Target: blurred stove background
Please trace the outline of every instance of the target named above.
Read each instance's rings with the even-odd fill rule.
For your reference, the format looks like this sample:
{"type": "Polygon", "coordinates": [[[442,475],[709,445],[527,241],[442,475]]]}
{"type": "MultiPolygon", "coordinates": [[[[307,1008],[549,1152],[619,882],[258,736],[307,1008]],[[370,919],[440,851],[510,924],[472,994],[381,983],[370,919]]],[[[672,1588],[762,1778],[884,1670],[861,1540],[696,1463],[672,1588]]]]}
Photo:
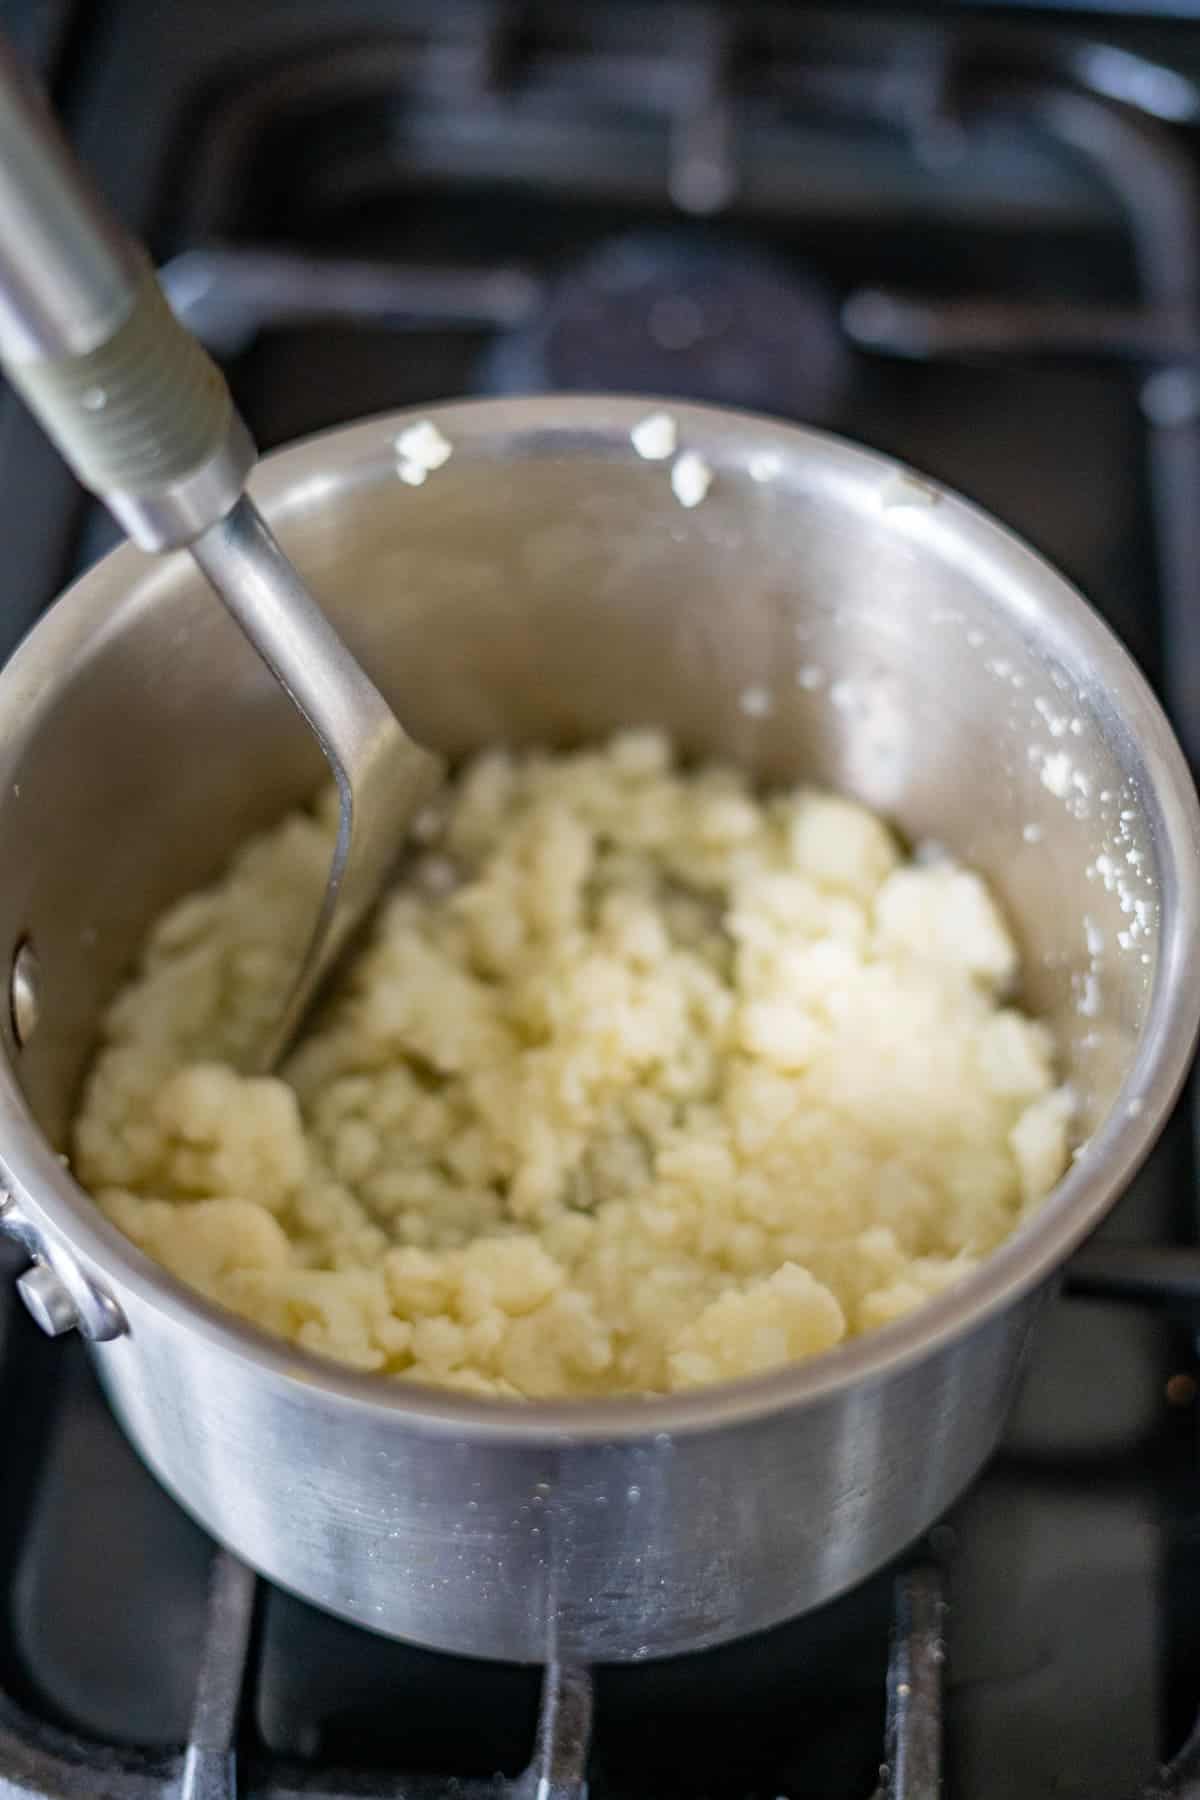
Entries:
{"type": "MultiPolygon", "coordinates": [[[[42,68],[87,160],[158,257],[173,304],[221,357],[262,448],[364,414],[474,392],[618,388],[725,402],[828,426],[900,455],[991,508],[1064,568],[1104,612],[1161,689],[1194,760],[1200,748],[1200,36],[1184,8],[908,7],[285,0],[21,5],[8,21],[42,68]]],[[[1050,1320],[1002,1457],[914,1556],[818,1614],[747,1643],[666,1664],[595,1671],[592,1800],[868,1800],[933,1800],[941,1767],[949,1800],[1127,1800],[1200,1795],[1200,1755],[1156,1784],[1155,1765],[1180,1749],[1200,1704],[1200,1472],[1196,1452],[1196,1167],[1187,1105],[1050,1320]],[[1142,1264],[1104,1246],[1148,1246],[1142,1264]],[[891,1756],[881,1777],[888,1692],[891,1756]]],[[[0,1800],[232,1800],[232,1796],[583,1794],[580,1743],[534,1751],[540,1671],[491,1668],[383,1642],[247,1580],[211,1546],[141,1469],[108,1416],[77,1344],[45,1344],[15,1307],[0,1284],[0,1800]]],[[[8,396],[0,400],[0,652],[114,535],[8,396]]]]}

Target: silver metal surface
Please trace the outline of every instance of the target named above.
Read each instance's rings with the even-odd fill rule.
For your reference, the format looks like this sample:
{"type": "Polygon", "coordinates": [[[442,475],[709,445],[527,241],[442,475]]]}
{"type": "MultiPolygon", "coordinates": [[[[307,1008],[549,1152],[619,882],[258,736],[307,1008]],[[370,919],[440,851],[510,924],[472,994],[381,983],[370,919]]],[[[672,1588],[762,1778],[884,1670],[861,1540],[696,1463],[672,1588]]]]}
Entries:
{"type": "Polygon", "coordinates": [[[563,1662],[663,1656],[760,1628],[837,1594],[914,1538],[972,1477],[997,1440],[1047,1284],[1123,1189],[1161,1128],[1189,1061],[1196,1019],[1200,822],[1190,778],[1163,715],[1131,661],[1076,593],[1027,547],[954,496],[838,439],[738,415],[674,406],[680,441],[714,470],[703,504],[681,508],[665,467],[636,457],[629,432],[654,405],[644,400],[548,398],[446,407],[433,416],[454,454],[417,489],[397,479],[394,439],[412,418],[376,419],[271,457],[251,483],[267,520],[392,709],[450,758],[491,742],[572,742],[646,720],[668,727],[688,754],[732,757],[767,782],[810,779],[858,794],[916,842],[937,838],[986,872],[1014,920],[1024,953],[1025,1000],[1054,1026],[1088,1143],[1052,1197],[984,1266],[910,1317],[810,1362],[754,1381],[646,1402],[494,1404],[348,1372],[258,1333],[180,1287],[102,1220],[59,1159],[98,1019],[158,910],[216,874],[241,838],[310,796],[323,766],[306,728],[185,557],[153,563],[127,547],[99,564],[51,612],[0,676],[0,949],[32,932],[44,964],[42,1023],[27,1050],[0,1057],[0,1180],[40,1238],[53,1239],[120,1308],[129,1332],[94,1353],[111,1400],[148,1463],[201,1521],[252,1566],[331,1610],[373,1628],[462,1653],[563,1662]],[[768,711],[740,705],[749,687],[767,691],[768,711]]]}
{"type": "Polygon", "coordinates": [[[18,1047],[22,1047],[30,1040],[37,1025],[40,1012],[40,969],[33,945],[26,940],[19,945],[13,958],[10,982],[10,1010],[12,1031],[18,1047]]]}
{"type": "Polygon", "coordinates": [[[127,246],[102,207],[79,193],[72,158],[42,96],[0,39],[0,259],[4,277],[0,285],[0,359],[18,361],[89,352],[113,332],[133,306],[135,269],[127,246]]]}
{"type": "Polygon", "coordinates": [[[78,1312],[69,1292],[53,1269],[46,1262],[37,1262],[16,1279],[17,1290],[27,1310],[42,1331],[50,1337],[56,1337],[76,1328],[79,1322],[78,1312]]]}
{"type": "Polygon", "coordinates": [[[17,1282],[28,1310],[47,1335],[56,1336],[75,1328],[91,1342],[108,1342],[124,1333],[128,1325],[119,1305],[104,1288],[90,1279],[60,1236],[31,1220],[12,1193],[0,1187],[0,1231],[25,1249],[33,1265],[17,1282]]]}
{"type": "Polygon", "coordinates": [[[241,417],[232,410],[201,461],[182,474],[147,489],[106,488],[101,496],[120,526],[141,549],[156,553],[192,544],[196,537],[227,514],[243,493],[246,479],[257,458],[257,450],[241,417]]]}
{"type": "Polygon", "coordinates": [[[125,529],[147,550],[183,545],[230,510],[254,461],[254,447],[234,411],[223,376],[197,342],[175,320],[144,255],[125,235],[77,164],[36,86],[0,41],[0,363],[83,483],[107,502],[125,529]]]}
{"type": "Polygon", "coordinates": [[[190,545],[194,559],[314,732],[335,777],[340,801],[339,832],[330,871],[305,956],[280,1017],[261,1049],[261,1067],[272,1068],[292,1039],[316,993],[379,895],[398,859],[413,815],[439,782],[440,764],[412,742],[379,692],[333,628],[286,557],[252,501],[243,497],[229,514],[190,545]]]}

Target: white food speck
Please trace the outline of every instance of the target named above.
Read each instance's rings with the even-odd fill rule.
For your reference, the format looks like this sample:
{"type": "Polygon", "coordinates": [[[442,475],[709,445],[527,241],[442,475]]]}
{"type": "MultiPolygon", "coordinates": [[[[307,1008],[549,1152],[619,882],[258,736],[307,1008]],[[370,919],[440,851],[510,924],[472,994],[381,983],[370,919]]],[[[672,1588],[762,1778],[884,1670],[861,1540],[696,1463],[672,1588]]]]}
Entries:
{"type": "Polygon", "coordinates": [[[414,869],[414,877],[418,885],[426,892],[436,897],[446,897],[460,885],[462,877],[458,868],[450,858],[438,855],[426,855],[414,869]]]}
{"type": "Polygon", "coordinates": [[[923,481],[904,470],[896,470],[889,475],[880,489],[879,498],[880,504],[885,510],[895,507],[930,507],[936,504],[940,497],[939,491],[929,483],[923,481]]]}
{"type": "Polygon", "coordinates": [[[1140,1116],[1144,1109],[1144,1101],[1139,1097],[1134,1097],[1128,1102],[1127,1109],[1127,1116],[1134,1118],[1140,1116]]]}
{"type": "Polygon", "coordinates": [[[402,431],[395,440],[395,449],[401,465],[412,464],[429,473],[443,466],[452,455],[452,445],[432,421],[427,419],[418,422],[402,431]]]}
{"type": "Polygon", "coordinates": [[[1083,920],[1085,943],[1090,956],[1095,957],[1102,953],[1104,946],[1104,940],[1103,933],[1086,914],[1083,920]]]}
{"type": "Polygon", "coordinates": [[[664,460],[674,454],[678,437],[676,422],[672,416],[664,412],[657,412],[647,416],[632,428],[630,435],[633,446],[639,455],[647,460],[664,460]]]}
{"type": "Polygon", "coordinates": [[[759,686],[752,686],[742,692],[739,702],[740,709],[748,718],[765,718],[773,709],[772,697],[766,688],[759,686]]]}
{"type": "Polygon", "coordinates": [[[809,691],[814,691],[822,686],[825,680],[824,671],[818,666],[811,664],[802,665],[797,671],[796,676],[797,685],[809,691]]]}
{"type": "Polygon", "coordinates": [[[682,506],[690,509],[699,505],[707,495],[713,479],[712,469],[697,452],[689,451],[680,455],[673,464],[671,472],[671,485],[677,499],[682,506]]]}
{"type": "Polygon", "coordinates": [[[1046,756],[1041,768],[1040,777],[1043,785],[1058,798],[1065,798],[1071,786],[1072,773],[1069,759],[1064,752],[1046,756]]]}
{"type": "Polygon", "coordinates": [[[1040,696],[1034,699],[1034,708],[1044,720],[1052,737],[1057,738],[1062,736],[1068,731],[1068,720],[1057,712],[1046,699],[1040,696]]]}
{"type": "Polygon", "coordinates": [[[427,479],[428,471],[424,466],[416,462],[402,459],[397,466],[397,471],[401,480],[407,484],[414,487],[422,485],[427,479]]]}
{"type": "Polygon", "coordinates": [[[1026,823],[1022,829],[1022,837],[1026,843],[1034,844],[1040,842],[1044,835],[1042,827],[1035,823],[1026,823]]]}
{"type": "Polygon", "coordinates": [[[1101,1012],[1101,993],[1099,980],[1094,972],[1089,972],[1083,980],[1082,989],[1076,1010],[1083,1016],[1094,1017],[1101,1012]]]}
{"type": "Polygon", "coordinates": [[[754,454],[749,458],[747,466],[751,479],[758,483],[766,483],[776,478],[782,469],[781,459],[775,452],[760,452],[754,454]]]}

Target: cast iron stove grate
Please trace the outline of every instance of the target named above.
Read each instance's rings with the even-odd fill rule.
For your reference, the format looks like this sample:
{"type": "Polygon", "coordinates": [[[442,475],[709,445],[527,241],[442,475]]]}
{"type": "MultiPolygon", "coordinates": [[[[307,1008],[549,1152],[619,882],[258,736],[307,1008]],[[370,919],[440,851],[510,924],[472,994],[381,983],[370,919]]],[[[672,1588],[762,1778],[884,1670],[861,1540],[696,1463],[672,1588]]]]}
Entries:
{"type": "MultiPolygon", "coordinates": [[[[213,1561],[207,1625],[188,1742],[179,1753],[162,1755],[102,1748],[31,1718],[10,1699],[0,1695],[0,1794],[10,1800],[203,1800],[417,1800],[589,1800],[613,1793],[605,1782],[588,1783],[594,1683],[587,1668],[551,1665],[544,1672],[532,1759],[515,1777],[371,1773],[238,1753],[240,1705],[252,1628],[256,1578],[241,1564],[223,1551],[213,1561]]],[[[947,1608],[940,1571],[929,1562],[914,1565],[896,1578],[887,1686],[887,1730],[874,1800],[935,1800],[943,1791],[943,1669],[946,1658],[947,1608]]],[[[1177,1757],[1143,1788],[1138,1800],[1193,1800],[1200,1791],[1200,1724],[1177,1757]]]]}

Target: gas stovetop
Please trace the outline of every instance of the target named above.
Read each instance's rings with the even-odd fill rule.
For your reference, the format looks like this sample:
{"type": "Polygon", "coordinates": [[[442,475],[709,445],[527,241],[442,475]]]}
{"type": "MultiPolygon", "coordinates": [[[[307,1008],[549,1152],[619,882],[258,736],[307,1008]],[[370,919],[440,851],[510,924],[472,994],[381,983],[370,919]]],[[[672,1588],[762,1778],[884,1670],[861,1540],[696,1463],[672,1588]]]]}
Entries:
{"type": "MultiPolygon", "coordinates": [[[[960,488],[1026,535],[1083,586],[1153,677],[1195,762],[1200,752],[1200,30],[989,9],[912,10],[346,1],[83,8],[46,0],[19,18],[91,165],[159,257],[172,303],[225,361],[240,405],[264,447],[360,414],[471,392],[620,387],[755,407],[859,436],[960,488]]],[[[1050,1317],[1002,1453],[947,1520],[896,1566],[814,1615],[750,1641],[667,1663],[571,1672],[488,1666],[382,1641],[266,1587],[210,1543],[143,1470],[110,1420],[79,1346],[43,1342],[0,1281],[0,1800],[234,1800],[234,1796],[519,1796],[575,1800],[933,1800],[1107,1800],[1200,1796],[1200,1750],[1185,1747],[1200,1700],[1200,1472],[1196,1440],[1197,1183],[1186,1102],[1139,1181],[1074,1270],[1050,1317]]],[[[62,583],[113,537],[12,402],[0,404],[1,646],[8,649],[62,583]]]]}

